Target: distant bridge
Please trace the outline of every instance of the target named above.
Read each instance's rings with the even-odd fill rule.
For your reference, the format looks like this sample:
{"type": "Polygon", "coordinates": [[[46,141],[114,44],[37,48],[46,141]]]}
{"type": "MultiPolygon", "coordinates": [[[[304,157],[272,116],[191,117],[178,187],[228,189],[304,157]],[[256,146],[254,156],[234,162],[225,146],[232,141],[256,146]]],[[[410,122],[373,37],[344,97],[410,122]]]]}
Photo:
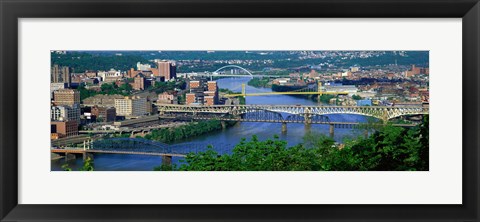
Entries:
{"type": "Polygon", "coordinates": [[[250,71],[245,68],[242,67],[237,65],[226,65],[222,67],[221,67],[216,70],[212,72],[201,72],[195,73],[197,72],[177,74],[179,75],[183,75],[188,76],[186,75],[195,76],[218,77],[246,77],[250,78],[259,77],[272,77],[277,78],[283,76],[277,75],[270,75],[254,74],[250,71]],[[230,68],[239,69],[245,72],[246,74],[230,74],[223,72],[219,72],[222,70],[227,69],[230,68]]]}
{"type": "Polygon", "coordinates": [[[317,86],[311,87],[308,86],[308,85],[303,88],[291,91],[281,92],[273,92],[251,93],[247,93],[245,84],[242,84],[242,89],[241,93],[231,94],[226,94],[225,97],[233,97],[244,96],[242,97],[251,96],[259,96],[280,95],[317,95],[318,97],[318,101],[320,101],[320,96],[323,95],[348,95],[349,93],[344,91],[340,92],[330,92],[326,91],[322,88],[322,84],[319,80],[316,85],[317,86]]]}

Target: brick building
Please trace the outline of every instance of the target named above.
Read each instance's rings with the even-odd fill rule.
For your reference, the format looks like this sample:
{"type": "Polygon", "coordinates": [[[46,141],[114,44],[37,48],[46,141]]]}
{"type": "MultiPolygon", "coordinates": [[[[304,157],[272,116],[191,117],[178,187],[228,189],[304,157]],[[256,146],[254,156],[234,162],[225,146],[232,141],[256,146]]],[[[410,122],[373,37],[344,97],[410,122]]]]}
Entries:
{"type": "Polygon", "coordinates": [[[96,117],[97,121],[110,122],[111,122],[115,121],[116,117],[116,111],[115,107],[103,107],[95,106],[91,108],[91,113],[96,117]]]}
{"type": "Polygon", "coordinates": [[[190,105],[190,104],[198,102],[197,101],[197,99],[195,93],[187,93],[186,96],[186,105],[190,105]]]}
{"type": "Polygon", "coordinates": [[[58,138],[69,137],[78,135],[78,125],[77,121],[73,120],[68,120],[70,121],[52,121],[51,124],[51,132],[52,136],[56,135],[57,137],[58,138]]]}
{"type": "Polygon", "coordinates": [[[171,79],[176,78],[176,65],[175,63],[171,61],[161,60],[162,61],[157,61],[158,75],[161,76],[165,77],[165,81],[169,81],[171,79]]]}
{"type": "Polygon", "coordinates": [[[145,88],[145,78],[143,74],[139,74],[134,78],[134,82],[132,88],[135,90],[144,90],[145,88]]]}
{"type": "Polygon", "coordinates": [[[80,95],[79,91],[71,89],[60,89],[56,91],[54,91],[54,101],[55,105],[66,105],[71,106],[75,104],[80,104],[80,95]]]}

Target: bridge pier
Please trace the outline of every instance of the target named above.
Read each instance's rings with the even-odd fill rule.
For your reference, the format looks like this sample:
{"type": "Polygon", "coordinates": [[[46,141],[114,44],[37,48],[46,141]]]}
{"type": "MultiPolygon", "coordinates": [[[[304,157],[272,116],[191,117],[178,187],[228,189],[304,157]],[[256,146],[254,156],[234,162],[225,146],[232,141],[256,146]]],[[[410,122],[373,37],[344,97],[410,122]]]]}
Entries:
{"type": "Polygon", "coordinates": [[[171,166],[172,164],[172,156],[165,155],[163,156],[162,157],[162,165],[166,165],[171,166]]]}
{"type": "Polygon", "coordinates": [[[286,122],[282,122],[282,126],[281,131],[282,133],[286,133],[287,131],[287,123],[286,122]]]}
{"type": "Polygon", "coordinates": [[[88,158],[90,158],[92,161],[94,158],[93,154],[85,152],[82,154],[83,159],[84,163],[87,159],[88,158]]]}
{"type": "Polygon", "coordinates": [[[367,138],[369,137],[369,133],[367,129],[365,129],[364,132],[364,137],[367,138]]]}
{"type": "Polygon", "coordinates": [[[65,154],[65,161],[73,160],[77,158],[76,157],[74,154],[66,153],[65,154]]]}
{"type": "Polygon", "coordinates": [[[310,114],[305,114],[304,116],[305,124],[305,128],[306,128],[310,129],[312,121],[312,118],[310,114]]]}
{"type": "Polygon", "coordinates": [[[330,124],[329,127],[329,133],[330,137],[332,137],[333,139],[334,135],[334,124],[330,124]]]}
{"type": "Polygon", "coordinates": [[[226,122],[225,121],[221,121],[221,123],[222,129],[226,129],[226,122]]]}

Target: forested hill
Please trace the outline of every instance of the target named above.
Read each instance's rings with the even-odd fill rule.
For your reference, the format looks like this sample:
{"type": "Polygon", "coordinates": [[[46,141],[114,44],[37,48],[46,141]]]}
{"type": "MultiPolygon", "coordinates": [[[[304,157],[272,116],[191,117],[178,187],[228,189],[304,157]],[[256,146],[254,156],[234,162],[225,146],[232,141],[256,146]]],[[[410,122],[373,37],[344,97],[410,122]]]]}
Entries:
{"type": "Polygon", "coordinates": [[[112,68],[117,70],[121,70],[125,71],[131,68],[136,68],[136,62],[146,63],[149,61],[142,56],[136,55],[125,55],[107,54],[101,55],[93,54],[85,52],[67,52],[67,54],[63,54],[51,53],[51,64],[57,64],[61,66],[68,66],[73,68],[75,72],[83,72],[86,70],[109,70],[112,68]]]}
{"type": "Polygon", "coordinates": [[[136,67],[137,62],[147,63],[155,59],[163,59],[180,61],[186,60],[204,63],[197,66],[179,66],[179,72],[183,72],[213,70],[227,64],[240,61],[254,61],[252,62],[244,62],[241,66],[251,70],[258,71],[264,68],[289,68],[315,66],[322,64],[332,64],[336,67],[345,68],[356,65],[361,67],[392,64],[405,65],[409,65],[413,64],[424,67],[428,67],[429,63],[429,51],[416,51],[398,52],[394,51],[376,52],[377,51],[367,52],[368,56],[360,56],[361,51],[327,51],[323,52],[317,51],[70,51],[65,54],[59,54],[52,52],[51,57],[52,64],[56,64],[73,67],[77,73],[86,70],[108,70],[111,68],[125,70],[136,67]]]}

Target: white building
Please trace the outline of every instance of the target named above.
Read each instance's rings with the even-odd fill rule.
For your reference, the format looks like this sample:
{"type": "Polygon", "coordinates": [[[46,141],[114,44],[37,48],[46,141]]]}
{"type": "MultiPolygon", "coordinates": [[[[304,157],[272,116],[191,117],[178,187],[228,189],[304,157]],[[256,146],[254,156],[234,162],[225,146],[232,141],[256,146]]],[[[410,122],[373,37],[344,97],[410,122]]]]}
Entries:
{"type": "Polygon", "coordinates": [[[137,62],[137,70],[140,71],[146,71],[150,70],[151,66],[150,64],[142,64],[139,62],[137,62]]]}
{"type": "Polygon", "coordinates": [[[78,122],[76,123],[80,123],[80,121],[81,109],[79,104],[75,104],[72,106],[65,106],[67,105],[61,106],[51,106],[51,120],[54,121],[65,121],[74,120],[78,122]]]}
{"type": "Polygon", "coordinates": [[[144,115],[148,113],[147,108],[147,99],[141,97],[136,96],[132,97],[126,97],[119,99],[115,99],[115,103],[116,113],[117,116],[126,116],[130,117],[135,116],[140,116],[144,115]]]}
{"type": "Polygon", "coordinates": [[[347,92],[350,97],[358,92],[358,88],[354,85],[325,85],[324,88],[326,92],[347,92]]]}
{"type": "Polygon", "coordinates": [[[115,78],[122,77],[122,74],[120,70],[116,70],[112,68],[108,71],[99,71],[97,75],[97,76],[101,77],[104,82],[106,80],[104,79],[111,77],[111,78],[115,78]]]}

